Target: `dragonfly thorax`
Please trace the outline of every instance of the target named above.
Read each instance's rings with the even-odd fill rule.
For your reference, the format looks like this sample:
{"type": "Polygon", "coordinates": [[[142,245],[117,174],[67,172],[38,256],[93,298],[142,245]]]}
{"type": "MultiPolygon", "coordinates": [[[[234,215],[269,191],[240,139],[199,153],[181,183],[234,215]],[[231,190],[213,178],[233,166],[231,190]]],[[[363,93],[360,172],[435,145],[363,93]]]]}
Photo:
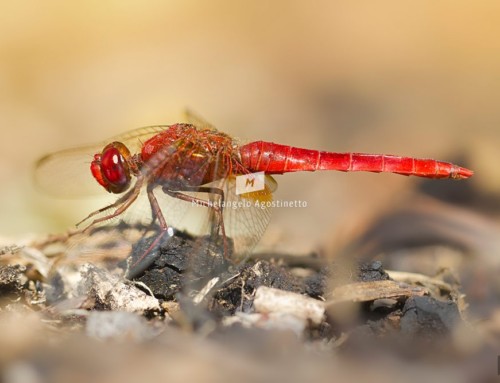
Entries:
{"type": "Polygon", "coordinates": [[[149,170],[148,179],[165,187],[179,190],[183,187],[196,187],[227,177],[233,169],[233,163],[236,159],[233,139],[226,134],[209,129],[198,129],[194,126],[189,124],[174,124],[164,131],[154,136],[143,144],[141,152],[141,160],[145,168],[149,170]]]}

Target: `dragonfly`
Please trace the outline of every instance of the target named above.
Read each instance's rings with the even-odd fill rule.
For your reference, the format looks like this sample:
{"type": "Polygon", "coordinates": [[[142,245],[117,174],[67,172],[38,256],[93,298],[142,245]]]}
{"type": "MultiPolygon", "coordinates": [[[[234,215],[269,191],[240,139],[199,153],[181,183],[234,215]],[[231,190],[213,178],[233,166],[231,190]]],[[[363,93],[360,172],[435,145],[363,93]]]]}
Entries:
{"type": "Polygon", "coordinates": [[[144,127],[131,131],[100,144],[62,151],[42,157],[36,165],[36,177],[38,185],[53,194],[59,194],[63,186],[60,182],[54,182],[54,175],[61,179],[69,179],[71,188],[81,191],[84,185],[73,178],[82,171],[73,168],[84,166],[87,181],[92,180],[100,189],[119,196],[114,202],[88,215],[80,224],[87,223],[86,230],[114,220],[134,210],[138,200],[146,200],[147,224],[156,224],[159,228],[150,244],[138,259],[142,260],[175,235],[177,222],[189,211],[189,205],[203,211],[205,224],[200,232],[222,240],[222,251],[225,259],[233,263],[244,260],[263,234],[269,222],[274,192],[277,184],[273,176],[291,172],[330,170],[346,172],[362,171],[380,173],[390,173],[436,179],[465,179],[474,175],[471,170],[448,162],[385,154],[343,153],[308,149],[265,141],[256,141],[244,144],[195,117],[192,122],[144,127]],[[238,177],[243,177],[249,190],[238,191],[238,177]],[[260,187],[255,190],[254,183],[256,174],[262,177],[260,187]]]}

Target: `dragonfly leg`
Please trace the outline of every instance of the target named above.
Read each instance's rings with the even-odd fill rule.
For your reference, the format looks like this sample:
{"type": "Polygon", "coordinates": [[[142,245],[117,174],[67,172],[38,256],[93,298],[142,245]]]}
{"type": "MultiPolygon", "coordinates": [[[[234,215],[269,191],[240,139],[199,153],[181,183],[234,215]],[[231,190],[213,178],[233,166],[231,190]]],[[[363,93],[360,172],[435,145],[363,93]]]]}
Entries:
{"type": "Polygon", "coordinates": [[[155,195],[154,194],[154,188],[159,185],[152,184],[154,185],[148,185],[147,189],[147,193],[150,204],[150,206],[151,204],[153,223],[155,219],[157,219],[160,226],[161,231],[167,231],[169,227],[167,224],[155,195]]]}
{"type": "Polygon", "coordinates": [[[132,189],[127,193],[112,204],[100,209],[95,211],[90,214],[84,219],[77,224],[77,226],[86,221],[92,217],[109,209],[116,208],[114,212],[93,220],[93,221],[81,231],[84,232],[88,230],[92,227],[97,224],[108,220],[114,218],[118,216],[128,209],[132,203],[136,200],[140,192],[141,187],[143,182],[142,179],[138,179],[136,183],[132,189]]]}
{"type": "MultiPolygon", "coordinates": [[[[129,195],[128,194],[124,196],[123,196],[117,200],[115,202],[104,207],[92,212],[86,217],[76,224],[77,227],[81,225],[83,223],[87,221],[94,216],[104,212],[110,209],[120,206],[126,199],[129,195]]],[[[83,231],[87,230],[90,227],[94,225],[94,222],[93,222],[87,226],[83,231]]]]}
{"type": "Polygon", "coordinates": [[[224,223],[223,217],[224,195],[224,191],[221,189],[213,187],[187,187],[180,191],[175,191],[165,188],[162,190],[169,196],[189,202],[198,204],[212,209],[217,216],[217,223],[216,232],[222,234],[223,240],[224,259],[229,260],[228,246],[224,223]],[[183,193],[184,192],[195,192],[220,195],[220,203],[215,205],[209,201],[191,196],[183,193]]]}
{"type": "Polygon", "coordinates": [[[160,242],[167,233],[169,236],[173,235],[173,231],[169,231],[169,227],[164,217],[160,206],[154,194],[154,189],[159,185],[155,184],[151,184],[147,186],[147,194],[150,204],[152,212],[152,223],[157,219],[160,227],[160,232],[148,247],[143,253],[130,267],[129,277],[139,274],[141,270],[143,270],[150,264],[143,265],[138,269],[138,265],[142,263],[147,256],[158,246],[160,242]]]}

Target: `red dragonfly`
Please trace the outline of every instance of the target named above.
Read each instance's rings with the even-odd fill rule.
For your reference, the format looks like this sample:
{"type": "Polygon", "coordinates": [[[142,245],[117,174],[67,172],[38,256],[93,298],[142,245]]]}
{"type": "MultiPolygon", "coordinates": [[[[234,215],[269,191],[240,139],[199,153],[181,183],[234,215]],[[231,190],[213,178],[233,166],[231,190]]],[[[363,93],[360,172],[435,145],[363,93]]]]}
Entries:
{"type": "MultiPolygon", "coordinates": [[[[304,149],[270,142],[257,141],[241,145],[230,136],[202,123],[195,124],[179,123],[178,124],[140,128],[115,138],[96,153],[90,165],[90,173],[100,186],[111,193],[122,194],[115,202],[90,214],[82,222],[92,219],[87,229],[113,218],[123,216],[142,195],[148,199],[149,223],[157,223],[160,231],[144,255],[173,235],[180,211],[187,211],[187,205],[202,207],[208,216],[209,228],[204,232],[224,238],[224,256],[231,254],[246,254],[258,241],[269,223],[272,193],[277,186],[271,175],[302,171],[333,170],[348,172],[353,171],[386,172],[418,177],[465,179],[473,175],[471,170],[446,162],[382,154],[342,153],[304,149]],[[247,177],[246,187],[253,185],[252,173],[262,172],[264,181],[260,189],[239,193],[235,187],[237,176],[247,177]],[[228,237],[234,245],[234,251],[229,251],[228,237]],[[169,202],[163,202],[166,196],[169,202]]],[[[61,185],[53,182],[53,175],[67,170],[77,162],[84,164],[81,154],[87,154],[97,147],[92,146],[78,149],[67,150],[46,156],[38,162],[36,173],[39,185],[52,192],[59,193],[61,185]]],[[[73,188],[82,188],[81,184],[71,182],[73,188]]],[[[70,170],[74,178],[74,170],[70,170]]],[[[59,179],[65,178],[59,174],[59,179]]]]}

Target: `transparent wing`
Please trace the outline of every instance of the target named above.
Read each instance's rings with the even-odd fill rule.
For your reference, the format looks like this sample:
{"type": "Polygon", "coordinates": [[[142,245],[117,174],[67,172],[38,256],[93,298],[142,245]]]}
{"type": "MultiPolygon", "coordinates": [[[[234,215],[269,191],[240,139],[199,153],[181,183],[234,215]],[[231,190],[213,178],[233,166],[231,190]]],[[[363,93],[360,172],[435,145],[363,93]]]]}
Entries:
{"type": "Polygon", "coordinates": [[[35,185],[42,191],[54,196],[62,198],[79,198],[92,195],[102,195],[106,192],[94,179],[90,171],[90,164],[95,154],[100,153],[105,146],[114,141],[119,141],[125,144],[133,154],[140,151],[142,143],[154,135],[168,128],[167,124],[155,126],[142,127],[114,137],[99,143],[61,151],[47,155],[38,160],[35,166],[34,177],[35,185]]]}
{"type": "Polygon", "coordinates": [[[187,108],[186,108],[184,112],[184,115],[187,123],[191,124],[198,127],[199,128],[203,129],[207,128],[211,129],[215,129],[216,128],[196,112],[191,109],[187,108]]]}
{"type": "Polygon", "coordinates": [[[258,242],[264,233],[269,223],[271,215],[271,209],[273,198],[272,194],[276,188],[276,181],[270,176],[266,176],[265,179],[264,189],[250,193],[240,194],[236,194],[236,186],[235,177],[230,177],[225,185],[225,195],[227,203],[224,212],[224,222],[226,223],[228,236],[233,239],[235,248],[236,255],[241,259],[247,256],[252,250],[258,242]]]}
{"type": "MultiPolygon", "coordinates": [[[[270,221],[272,202],[272,194],[276,188],[276,181],[270,176],[265,176],[265,182],[264,189],[249,193],[236,195],[236,187],[235,176],[231,176],[226,179],[218,180],[203,186],[222,191],[224,198],[223,204],[218,193],[184,192],[188,195],[201,201],[206,201],[218,206],[222,206],[223,222],[226,235],[233,247],[233,260],[241,261],[251,252],[264,233],[270,221]]],[[[192,202],[187,215],[183,221],[183,229],[196,236],[205,236],[210,235],[218,219],[216,209],[203,206],[201,203],[192,202]]]]}

